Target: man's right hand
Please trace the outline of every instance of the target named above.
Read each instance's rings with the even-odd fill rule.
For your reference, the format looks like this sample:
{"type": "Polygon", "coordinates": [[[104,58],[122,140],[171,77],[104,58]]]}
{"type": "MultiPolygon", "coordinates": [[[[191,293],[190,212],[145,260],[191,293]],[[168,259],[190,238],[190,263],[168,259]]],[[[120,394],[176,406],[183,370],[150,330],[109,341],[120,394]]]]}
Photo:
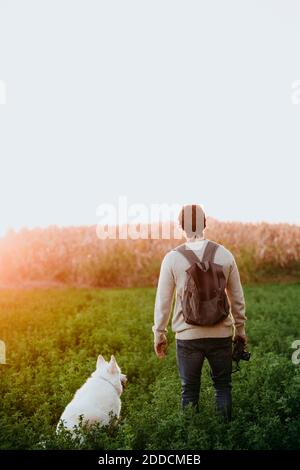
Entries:
{"type": "Polygon", "coordinates": [[[154,348],[156,356],[160,359],[164,358],[166,354],[167,347],[167,343],[164,341],[165,342],[161,342],[154,345],[154,348]]]}

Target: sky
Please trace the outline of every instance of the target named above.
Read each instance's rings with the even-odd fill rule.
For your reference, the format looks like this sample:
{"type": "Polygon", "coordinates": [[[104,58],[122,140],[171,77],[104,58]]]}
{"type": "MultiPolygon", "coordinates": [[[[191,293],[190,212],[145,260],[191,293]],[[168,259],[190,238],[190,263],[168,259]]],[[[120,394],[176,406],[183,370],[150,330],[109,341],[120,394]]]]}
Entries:
{"type": "Polygon", "coordinates": [[[0,235],[10,228],[78,225],[98,223],[97,208],[103,204],[117,205],[119,197],[126,198],[129,207],[135,205],[202,203],[208,215],[221,220],[258,221],[300,223],[299,198],[300,148],[300,3],[296,0],[187,0],[110,0],[0,0],[0,235]]]}

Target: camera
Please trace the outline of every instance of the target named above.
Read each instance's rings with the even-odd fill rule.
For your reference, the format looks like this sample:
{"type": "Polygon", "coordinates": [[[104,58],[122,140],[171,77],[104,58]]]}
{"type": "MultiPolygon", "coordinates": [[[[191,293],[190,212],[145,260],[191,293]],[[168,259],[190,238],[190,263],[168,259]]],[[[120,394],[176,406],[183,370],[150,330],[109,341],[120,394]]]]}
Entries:
{"type": "Polygon", "coordinates": [[[251,356],[251,353],[246,350],[246,347],[244,339],[238,336],[234,341],[233,344],[234,344],[233,348],[232,357],[233,361],[237,362],[237,364],[240,360],[249,361],[251,356]]]}

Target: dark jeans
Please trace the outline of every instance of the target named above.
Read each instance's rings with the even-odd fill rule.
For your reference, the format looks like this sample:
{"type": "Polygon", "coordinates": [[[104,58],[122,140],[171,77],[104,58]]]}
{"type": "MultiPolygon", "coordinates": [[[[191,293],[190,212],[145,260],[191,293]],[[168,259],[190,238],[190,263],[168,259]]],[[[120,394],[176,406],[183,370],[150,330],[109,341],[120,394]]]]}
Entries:
{"type": "Polygon", "coordinates": [[[176,347],[177,361],[182,387],[182,404],[183,408],[191,403],[198,411],[198,404],[200,392],[201,373],[204,360],[207,357],[211,370],[211,375],[215,390],[217,411],[227,420],[231,420],[231,408],[232,404],[231,395],[232,352],[232,337],[225,338],[204,338],[188,340],[176,339],[176,347]]]}

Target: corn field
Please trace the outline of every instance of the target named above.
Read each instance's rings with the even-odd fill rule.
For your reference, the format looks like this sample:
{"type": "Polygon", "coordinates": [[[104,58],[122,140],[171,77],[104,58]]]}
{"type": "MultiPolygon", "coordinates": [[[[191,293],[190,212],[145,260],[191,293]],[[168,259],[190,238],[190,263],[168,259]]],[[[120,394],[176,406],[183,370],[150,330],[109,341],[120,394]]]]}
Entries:
{"type": "MultiPolygon", "coordinates": [[[[44,229],[23,229],[18,232],[10,231],[0,240],[0,287],[11,286],[15,287],[50,286],[64,285],[86,287],[113,287],[152,286],[156,284],[161,261],[165,253],[183,241],[177,238],[181,235],[177,227],[173,225],[170,230],[171,236],[166,239],[101,239],[97,237],[96,226],[58,228],[54,226],[44,229]]],[[[296,279],[300,272],[300,226],[285,224],[222,222],[209,218],[205,236],[222,244],[235,255],[243,282],[253,282],[287,280],[296,279]]],[[[152,226],[143,226],[143,231],[150,230],[152,226]]],[[[161,223],[159,229],[162,234],[164,227],[161,223]]]]}

